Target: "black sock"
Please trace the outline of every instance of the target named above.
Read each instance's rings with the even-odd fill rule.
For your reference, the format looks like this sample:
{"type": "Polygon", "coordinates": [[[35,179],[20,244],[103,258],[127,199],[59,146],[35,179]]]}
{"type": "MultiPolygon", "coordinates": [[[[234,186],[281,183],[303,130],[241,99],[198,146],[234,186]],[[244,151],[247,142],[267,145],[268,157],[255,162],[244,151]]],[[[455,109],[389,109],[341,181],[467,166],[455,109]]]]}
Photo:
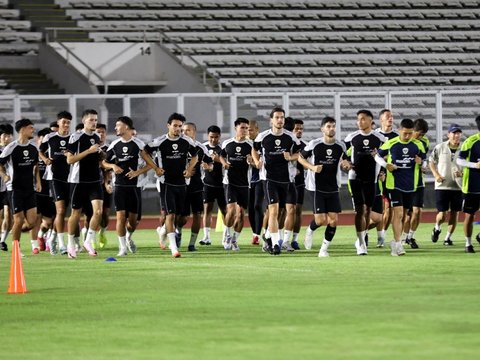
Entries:
{"type": "Polygon", "coordinates": [[[320,226],[316,224],[315,220],[312,220],[309,226],[312,231],[314,231],[320,227],[320,226]]]}
{"type": "Polygon", "coordinates": [[[325,240],[330,241],[328,242],[332,241],[333,238],[336,232],[337,227],[332,227],[329,225],[326,226],[324,237],[325,235],[325,240]]]}

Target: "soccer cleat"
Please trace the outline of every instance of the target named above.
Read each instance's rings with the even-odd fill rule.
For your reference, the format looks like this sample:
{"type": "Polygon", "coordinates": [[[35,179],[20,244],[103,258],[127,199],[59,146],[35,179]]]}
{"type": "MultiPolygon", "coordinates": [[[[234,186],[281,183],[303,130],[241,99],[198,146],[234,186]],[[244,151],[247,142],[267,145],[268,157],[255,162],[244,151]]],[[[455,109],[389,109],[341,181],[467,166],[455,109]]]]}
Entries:
{"type": "Polygon", "coordinates": [[[266,239],[265,241],[264,239],[264,244],[262,248],[262,251],[265,252],[272,254],[273,252],[272,244],[271,239],[266,239]]]}
{"type": "Polygon", "coordinates": [[[0,242],[0,250],[4,251],[8,251],[8,247],[6,243],[7,242],[2,242],[4,241],[0,242]]]}
{"type": "Polygon", "coordinates": [[[92,244],[88,241],[84,241],[84,247],[86,251],[87,251],[90,256],[97,256],[97,253],[94,248],[93,250],[92,244]]]}
{"type": "Polygon", "coordinates": [[[318,257],[329,257],[329,255],[328,251],[324,249],[320,249],[319,254],[318,252],[318,257]]]}
{"type": "Polygon", "coordinates": [[[101,232],[99,235],[99,248],[101,249],[105,248],[105,247],[107,243],[107,238],[105,232],[101,232]]]}
{"type": "Polygon", "coordinates": [[[379,248],[380,248],[384,247],[385,243],[385,239],[383,238],[378,238],[376,247],[379,248]]]}
{"type": "Polygon", "coordinates": [[[40,251],[39,248],[35,247],[32,249],[32,253],[35,254],[39,254],[40,251]]]}
{"type": "Polygon", "coordinates": [[[117,254],[118,258],[119,257],[127,256],[128,253],[126,248],[120,248],[118,253],[117,254]]]}
{"type": "Polygon", "coordinates": [[[137,249],[136,245],[133,239],[127,239],[126,241],[127,249],[132,253],[136,253],[137,249]]]}
{"type": "Polygon", "coordinates": [[[194,245],[188,245],[188,251],[191,252],[197,251],[197,250],[194,245]]]}
{"type": "Polygon", "coordinates": [[[390,243],[391,252],[391,256],[398,256],[397,247],[397,242],[393,240],[390,243]]]}
{"type": "Polygon", "coordinates": [[[397,249],[397,254],[398,256],[402,256],[406,254],[406,253],[401,242],[397,245],[396,251],[397,249]]]}
{"type": "Polygon", "coordinates": [[[200,246],[201,245],[211,245],[211,240],[208,238],[206,238],[199,241],[200,246]]]}
{"type": "Polygon", "coordinates": [[[297,241],[292,241],[291,243],[291,247],[295,250],[300,250],[300,247],[297,241]]]}
{"type": "Polygon", "coordinates": [[[72,247],[68,246],[67,247],[68,254],[67,254],[69,259],[76,259],[76,255],[75,246],[72,247]]]}
{"type": "Polygon", "coordinates": [[[410,240],[409,244],[412,249],[418,249],[419,247],[414,238],[410,239],[410,240]]]}
{"type": "Polygon", "coordinates": [[[173,253],[172,256],[174,258],[179,258],[181,257],[181,253],[177,251],[173,253]]]}
{"type": "Polygon", "coordinates": [[[272,253],[272,255],[280,255],[281,253],[281,249],[279,245],[277,244],[275,245],[274,245],[272,253]]]}
{"type": "Polygon", "coordinates": [[[156,230],[159,237],[159,245],[162,250],[165,250],[167,247],[167,241],[166,243],[167,238],[166,231],[165,229],[161,227],[157,227],[157,229],[156,230]]]}
{"type": "Polygon", "coordinates": [[[237,241],[235,240],[236,241],[232,241],[232,251],[239,251],[240,249],[237,241]]]}
{"type": "Polygon", "coordinates": [[[469,245],[465,247],[465,253],[475,253],[475,251],[473,245],[469,245]]]}
{"type": "Polygon", "coordinates": [[[224,238],[223,244],[224,246],[225,251],[226,250],[231,250],[232,248],[232,237],[228,235],[224,238]]]}
{"type": "Polygon", "coordinates": [[[310,226],[308,226],[306,230],[304,241],[304,246],[306,250],[310,250],[312,248],[313,238],[313,230],[310,229],[310,226]]]}
{"type": "Polygon", "coordinates": [[[355,242],[356,252],[357,250],[357,255],[362,256],[368,255],[367,248],[365,244],[361,245],[360,244],[359,240],[357,239],[355,242]]]}
{"type": "Polygon", "coordinates": [[[478,241],[480,244],[480,234],[479,232],[476,236],[477,243],[478,241]]]}
{"type": "Polygon", "coordinates": [[[39,246],[40,251],[45,251],[46,249],[45,239],[42,237],[37,237],[37,239],[39,246]]]}
{"type": "Polygon", "coordinates": [[[67,255],[68,253],[67,249],[66,247],[62,247],[58,250],[60,250],[60,254],[63,255],[67,255]]]}
{"type": "Polygon", "coordinates": [[[254,245],[259,245],[259,238],[256,234],[255,236],[253,236],[251,244],[254,245]]]}
{"type": "Polygon", "coordinates": [[[50,243],[50,254],[53,255],[57,255],[58,251],[57,247],[58,245],[56,237],[52,239],[50,243]]]}
{"type": "Polygon", "coordinates": [[[452,246],[454,245],[451,239],[447,239],[449,240],[445,240],[443,243],[444,246],[452,246]]]}
{"type": "Polygon", "coordinates": [[[285,250],[289,252],[293,252],[295,249],[291,246],[290,242],[287,241],[287,242],[282,243],[281,249],[285,250]]]}
{"type": "Polygon", "coordinates": [[[405,240],[405,243],[409,245],[411,244],[411,239],[407,237],[405,240]]]}
{"type": "Polygon", "coordinates": [[[440,233],[441,233],[441,230],[436,230],[434,227],[431,234],[431,238],[432,242],[436,243],[438,241],[440,233]]]}

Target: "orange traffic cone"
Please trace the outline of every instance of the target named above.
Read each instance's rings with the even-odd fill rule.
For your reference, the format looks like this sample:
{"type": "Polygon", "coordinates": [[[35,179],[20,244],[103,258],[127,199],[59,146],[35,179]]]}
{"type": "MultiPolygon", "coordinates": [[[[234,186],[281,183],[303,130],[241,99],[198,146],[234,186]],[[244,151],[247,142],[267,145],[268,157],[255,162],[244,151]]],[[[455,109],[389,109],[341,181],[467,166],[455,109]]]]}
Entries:
{"type": "Polygon", "coordinates": [[[23,266],[22,265],[20,249],[18,240],[14,240],[13,243],[11,263],[10,278],[9,283],[8,294],[17,294],[26,293],[27,291],[23,270],[23,266]]]}

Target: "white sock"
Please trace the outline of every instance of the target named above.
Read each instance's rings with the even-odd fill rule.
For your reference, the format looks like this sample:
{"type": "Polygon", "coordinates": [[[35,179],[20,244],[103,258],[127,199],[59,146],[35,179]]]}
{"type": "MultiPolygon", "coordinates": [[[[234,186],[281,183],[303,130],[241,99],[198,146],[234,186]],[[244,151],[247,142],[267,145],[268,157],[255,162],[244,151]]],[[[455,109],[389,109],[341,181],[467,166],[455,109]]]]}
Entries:
{"type": "Polygon", "coordinates": [[[232,236],[232,235],[234,231],[234,227],[232,226],[230,227],[226,227],[227,232],[226,230],[227,237],[228,236],[232,236]]]}
{"type": "Polygon", "coordinates": [[[170,245],[170,247],[172,254],[174,254],[179,251],[178,250],[176,243],[175,234],[175,232],[171,232],[173,233],[167,233],[167,237],[169,241],[170,245]]]}
{"type": "Polygon", "coordinates": [[[0,242],[5,242],[8,235],[8,232],[6,231],[2,231],[1,234],[0,238],[0,242]]]}
{"type": "Polygon", "coordinates": [[[452,234],[449,232],[447,232],[445,237],[445,241],[446,241],[450,240],[450,238],[452,234]]]}
{"type": "Polygon", "coordinates": [[[279,229],[279,238],[282,242],[283,241],[285,237],[285,233],[284,229],[279,229]]]}
{"type": "Polygon", "coordinates": [[[359,241],[359,245],[361,246],[365,244],[365,235],[366,231],[362,231],[358,232],[357,230],[357,240],[359,241]]]}
{"type": "Polygon", "coordinates": [[[240,236],[240,232],[235,231],[233,237],[232,241],[238,241],[238,240],[240,236]]]}
{"type": "Polygon", "coordinates": [[[378,239],[385,239],[385,230],[380,230],[382,231],[377,231],[377,235],[378,239]]]}
{"type": "Polygon", "coordinates": [[[466,246],[471,246],[472,244],[472,242],[471,237],[465,237],[466,242],[466,246]]]}
{"type": "Polygon", "coordinates": [[[436,223],[435,226],[435,230],[441,230],[441,225],[436,223]]]}
{"type": "Polygon", "coordinates": [[[402,231],[401,239],[402,241],[406,239],[408,235],[407,233],[403,232],[402,231]]]}
{"type": "Polygon", "coordinates": [[[325,239],[324,239],[322,243],[321,250],[325,250],[325,252],[328,248],[330,244],[330,242],[325,239]]]}
{"type": "Polygon", "coordinates": [[[272,246],[279,245],[279,243],[280,237],[278,232],[272,232],[271,234],[270,232],[272,242],[272,246]]]}
{"type": "Polygon", "coordinates": [[[79,247],[80,245],[80,237],[76,236],[74,236],[74,243],[78,245],[79,247]]]}
{"type": "Polygon", "coordinates": [[[57,236],[59,247],[61,248],[65,247],[64,240],[64,233],[58,233],[57,236]]]}
{"type": "Polygon", "coordinates": [[[285,243],[290,242],[290,240],[292,236],[293,232],[290,230],[284,230],[284,241],[285,243]]]}
{"type": "Polygon", "coordinates": [[[197,233],[191,233],[190,242],[189,241],[189,246],[194,246],[196,242],[198,235],[197,233]]]}
{"type": "Polygon", "coordinates": [[[119,244],[119,249],[120,251],[125,250],[126,246],[126,237],[124,236],[118,236],[119,244]]]}
{"type": "Polygon", "coordinates": [[[50,243],[56,239],[57,237],[57,233],[55,231],[51,231],[50,236],[48,239],[48,240],[50,243]]]}
{"type": "Polygon", "coordinates": [[[133,232],[131,232],[127,230],[126,231],[126,239],[131,240],[131,239],[133,232]]]}
{"type": "Polygon", "coordinates": [[[210,228],[208,227],[204,227],[204,239],[209,239],[210,237],[210,228]]]}
{"type": "Polygon", "coordinates": [[[410,230],[407,237],[409,238],[407,239],[413,239],[416,231],[410,230]]]}
{"type": "Polygon", "coordinates": [[[96,236],[96,232],[90,229],[87,231],[86,238],[85,242],[92,244],[95,242],[96,236]]]}
{"type": "Polygon", "coordinates": [[[264,235],[265,233],[265,238],[271,238],[271,234],[268,228],[266,229],[264,235]]]}
{"type": "Polygon", "coordinates": [[[68,248],[74,248],[75,246],[75,235],[72,235],[68,234],[67,238],[68,243],[66,244],[68,244],[68,248]]]}
{"type": "Polygon", "coordinates": [[[40,229],[37,234],[37,238],[42,238],[45,234],[45,232],[40,229]]]}
{"type": "Polygon", "coordinates": [[[293,234],[292,241],[293,242],[298,242],[298,239],[299,233],[294,232],[293,234]]]}

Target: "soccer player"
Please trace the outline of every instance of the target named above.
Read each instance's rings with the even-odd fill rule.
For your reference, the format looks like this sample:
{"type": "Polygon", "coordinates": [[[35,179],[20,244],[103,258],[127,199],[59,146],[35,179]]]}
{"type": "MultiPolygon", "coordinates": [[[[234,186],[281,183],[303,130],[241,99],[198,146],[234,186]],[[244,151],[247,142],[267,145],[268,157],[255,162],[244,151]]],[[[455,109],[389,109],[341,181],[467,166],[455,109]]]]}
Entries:
{"type": "Polygon", "coordinates": [[[110,144],[107,150],[106,159],[102,162],[105,169],[111,170],[115,173],[114,182],[114,201],[117,221],[116,227],[119,243],[119,251],[117,256],[123,256],[127,255],[127,247],[130,251],[137,250],[132,237],[126,238],[127,231],[131,234],[135,231],[141,211],[141,191],[138,176],[147,171],[151,167],[140,167],[143,160],[154,168],[155,165],[149,155],[144,150],[145,144],[137,138],[132,136],[133,123],[132,119],[126,116],[122,116],[117,119],[115,127],[116,133],[119,138],[110,144]]]}
{"type": "Polygon", "coordinates": [[[357,113],[357,125],[359,130],[348,135],[344,140],[347,148],[347,153],[351,158],[351,162],[354,166],[349,172],[348,178],[354,206],[355,214],[355,226],[357,234],[357,238],[355,245],[357,251],[357,255],[367,255],[367,248],[365,238],[368,225],[370,222],[370,214],[376,193],[376,183],[379,170],[375,161],[374,157],[378,149],[386,140],[384,136],[379,133],[372,130],[373,114],[368,110],[359,110],[357,113]]]}
{"type": "MultiPolygon", "coordinates": [[[[409,244],[412,249],[418,249],[418,245],[415,239],[415,233],[420,221],[422,211],[424,204],[424,194],[425,188],[424,173],[427,168],[427,160],[423,163],[417,165],[417,171],[419,174],[417,187],[413,199],[413,206],[412,211],[409,211],[405,220],[404,229],[405,240],[407,244],[409,244]]],[[[424,135],[428,132],[428,123],[423,119],[416,119],[414,122],[414,129],[413,138],[422,142],[426,153],[428,153],[430,143],[428,138],[424,135]]]]}
{"type": "MultiPolygon", "coordinates": [[[[296,173],[296,168],[292,162],[298,159],[300,144],[299,140],[290,132],[283,129],[285,118],[285,111],[279,107],[275,107],[270,114],[270,118],[271,128],[260,133],[255,140],[252,155],[256,167],[260,169],[261,178],[265,181],[265,191],[268,204],[268,209],[269,215],[268,226],[271,237],[273,255],[278,255],[282,252],[279,243],[280,238],[278,216],[280,208],[285,208],[287,197],[287,193],[295,191],[293,180],[296,173]],[[262,153],[263,159],[259,158],[262,153]]],[[[293,220],[290,224],[285,224],[286,231],[284,241],[289,241],[292,234],[293,224],[293,220]]]]}
{"type": "Polygon", "coordinates": [[[392,256],[398,256],[405,255],[405,251],[402,244],[401,239],[402,225],[406,214],[412,206],[413,196],[417,186],[419,173],[417,170],[417,164],[421,164],[427,155],[421,142],[413,138],[414,124],[411,119],[403,119],[400,124],[399,131],[399,136],[389,140],[378,149],[378,153],[375,157],[375,161],[387,170],[386,179],[386,184],[393,212],[392,223],[394,239],[390,244],[392,256]]]}
{"type": "MultiPolygon", "coordinates": [[[[297,173],[294,180],[295,184],[296,192],[296,197],[295,214],[293,230],[293,237],[291,243],[291,247],[295,250],[300,250],[298,243],[298,236],[301,228],[302,212],[304,200],[305,188],[305,171],[304,166],[297,162],[297,173]]],[[[294,123],[293,134],[299,139],[300,143],[300,151],[304,149],[307,144],[301,139],[303,135],[304,127],[304,122],[299,119],[294,119],[294,123]]]]}
{"type": "MultiPolygon", "coordinates": [[[[112,172],[108,169],[102,168],[103,182],[102,180],[103,194],[103,200],[102,215],[101,220],[100,229],[98,233],[99,243],[99,248],[104,248],[107,243],[107,238],[105,232],[108,227],[109,217],[113,190],[112,181],[112,172]]],[[[109,146],[106,142],[106,134],[107,130],[105,124],[97,123],[96,132],[100,138],[100,147],[101,151],[106,152],[109,146]]],[[[128,248],[133,252],[135,252],[135,248],[132,249],[128,248]]],[[[127,242],[127,245],[135,243],[127,242]]]]}
{"type": "MultiPolygon", "coordinates": [[[[340,182],[340,165],[346,170],[350,170],[351,165],[347,160],[345,145],[335,139],[336,129],[336,122],[334,118],[330,117],[326,117],[322,119],[321,126],[323,137],[309,142],[301,152],[298,160],[308,171],[306,179],[306,189],[314,192],[313,199],[313,205],[314,219],[311,224],[316,228],[326,224],[324,239],[318,255],[318,257],[329,257],[328,248],[335,234],[338,220],[338,215],[341,211],[341,206],[339,194],[340,182]]],[[[312,246],[312,233],[311,226],[308,227],[305,239],[305,247],[310,250],[312,246]]]]}
{"type": "MultiPolygon", "coordinates": [[[[64,240],[65,218],[66,210],[69,204],[70,198],[70,185],[68,182],[68,176],[70,169],[69,163],[67,165],[66,155],[69,138],[70,124],[73,116],[67,111],[62,111],[57,114],[57,121],[58,131],[47,134],[43,139],[39,149],[39,156],[48,167],[47,174],[47,180],[51,181],[51,189],[56,210],[53,229],[48,240],[48,246],[52,255],[57,255],[57,245],[58,243],[61,255],[67,255],[67,249],[64,240]]],[[[76,249],[79,250],[78,244],[76,249]]]]}
{"type": "Polygon", "coordinates": [[[447,135],[448,140],[435,146],[429,158],[429,166],[435,178],[435,191],[436,205],[438,212],[431,238],[432,242],[437,242],[441,231],[441,224],[446,221],[447,212],[450,211],[448,225],[448,229],[443,243],[446,247],[453,245],[451,237],[456,227],[458,219],[458,212],[461,211],[462,203],[461,181],[462,173],[457,166],[456,161],[460,145],[462,130],[458,124],[450,124],[447,135]]]}
{"type": "MultiPolygon", "coordinates": [[[[265,197],[264,192],[263,183],[260,178],[259,171],[252,162],[251,166],[252,174],[250,181],[248,215],[253,234],[251,244],[254,245],[260,245],[259,240],[261,233],[265,209],[264,202],[265,197]]],[[[248,133],[249,131],[248,139],[253,142],[258,135],[259,131],[258,122],[255,120],[249,120],[248,133]]]]}
{"type": "Polygon", "coordinates": [[[462,191],[464,195],[463,206],[463,212],[465,213],[464,226],[464,233],[466,242],[465,247],[465,253],[475,253],[472,243],[473,224],[476,212],[478,211],[480,204],[480,116],[477,116],[475,120],[479,133],[473,135],[467,138],[463,143],[460,150],[457,161],[457,164],[463,168],[463,172],[462,191]]]}
{"type": "Polygon", "coordinates": [[[188,216],[192,213],[192,218],[191,235],[188,247],[188,251],[196,251],[195,245],[201,225],[203,206],[203,190],[204,186],[203,179],[205,172],[213,171],[213,161],[208,154],[208,150],[203,144],[196,140],[196,124],[187,121],[182,127],[182,131],[184,135],[191,138],[197,148],[197,152],[198,160],[193,170],[193,173],[187,185],[187,194],[183,208],[183,212],[177,221],[177,227],[176,231],[177,235],[177,239],[181,239],[181,233],[182,227],[186,224],[188,216]]]}
{"type": "MultiPolygon", "coordinates": [[[[0,177],[0,204],[2,216],[1,219],[0,247],[0,250],[4,251],[8,251],[8,247],[6,241],[9,232],[10,232],[13,220],[10,210],[9,197],[7,191],[7,184],[4,182],[2,177],[0,177]]],[[[0,124],[0,154],[6,146],[12,141],[13,137],[13,127],[9,124],[0,124]]]]}
{"type": "Polygon", "coordinates": [[[223,142],[221,155],[220,159],[225,169],[224,182],[226,187],[227,212],[225,217],[226,235],[224,239],[224,246],[225,250],[239,251],[238,241],[243,227],[245,210],[248,208],[249,186],[251,175],[251,169],[250,165],[253,161],[251,157],[253,142],[247,139],[249,123],[247,119],[239,117],[234,121],[235,131],[235,136],[223,142]]]}
{"type": "Polygon", "coordinates": [[[160,194],[162,198],[161,204],[164,208],[166,213],[165,224],[171,252],[173,257],[177,258],[181,256],[177,246],[176,240],[175,229],[176,217],[181,215],[182,213],[186,195],[186,179],[192,176],[194,167],[198,161],[197,148],[192,139],[186,136],[182,135],[181,130],[186,118],[182,114],[174,113],[168,117],[167,125],[168,133],[156,138],[147,145],[146,150],[151,154],[157,151],[158,168],[155,168],[157,175],[161,176],[160,181],[160,194]],[[189,156],[192,158],[188,161],[189,156]]]}
{"type": "MultiPolygon", "coordinates": [[[[213,161],[213,168],[209,171],[205,171],[203,180],[204,184],[203,196],[204,216],[203,214],[204,234],[204,238],[199,241],[200,245],[211,245],[211,241],[210,234],[212,213],[215,200],[224,218],[226,214],[226,202],[223,184],[223,167],[220,161],[220,154],[222,149],[220,143],[221,129],[217,126],[212,124],[207,130],[208,142],[203,143],[213,161]]],[[[220,221],[218,217],[216,221],[220,221]]]]}
{"type": "Polygon", "coordinates": [[[71,135],[67,146],[66,157],[67,163],[71,165],[68,180],[72,185],[71,200],[71,214],[68,220],[68,241],[67,250],[69,258],[76,259],[75,236],[75,232],[79,220],[86,200],[90,201],[92,208],[92,215],[89,224],[84,245],[90,256],[98,255],[92,245],[95,241],[96,233],[100,225],[102,212],[103,198],[102,180],[100,170],[100,162],[102,158],[100,146],[100,138],[95,132],[98,119],[98,112],[92,109],[86,109],[82,115],[82,122],[84,126],[83,130],[75,133],[71,135]]]}
{"type": "MultiPolygon", "coordinates": [[[[41,181],[37,165],[38,161],[38,151],[35,145],[31,143],[34,133],[34,127],[32,121],[28,119],[20,119],[15,124],[15,129],[18,134],[18,138],[5,147],[0,156],[0,173],[10,192],[11,204],[13,215],[13,219],[12,236],[14,241],[20,241],[22,229],[29,230],[34,226],[37,214],[34,188],[37,192],[41,192],[41,181]]],[[[38,253],[38,248],[33,248],[33,253],[38,253]]]]}

